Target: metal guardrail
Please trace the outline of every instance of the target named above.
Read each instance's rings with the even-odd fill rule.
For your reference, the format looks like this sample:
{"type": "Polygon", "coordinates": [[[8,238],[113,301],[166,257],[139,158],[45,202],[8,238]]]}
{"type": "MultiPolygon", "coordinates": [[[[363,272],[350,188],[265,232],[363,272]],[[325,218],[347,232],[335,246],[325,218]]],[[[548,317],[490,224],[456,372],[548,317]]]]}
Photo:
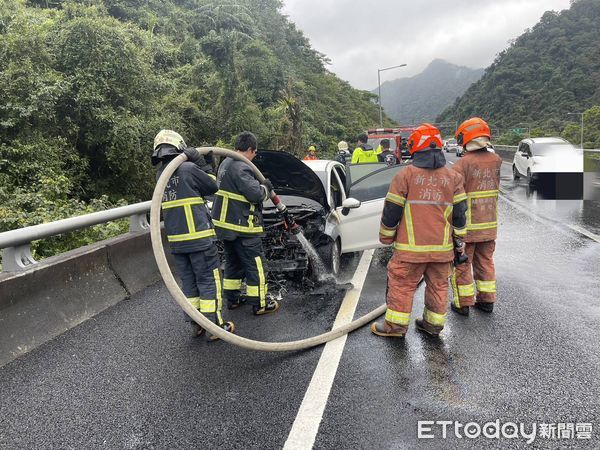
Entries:
{"type": "Polygon", "coordinates": [[[128,217],[130,218],[129,232],[136,232],[147,231],[149,227],[147,216],[151,205],[150,201],[139,203],[60,220],[48,223],[36,225],[0,233],[0,248],[2,252],[2,272],[15,272],[25,270],[37,262],[31,254],[31,242],[37,240],[96,225],[128,217]]]}

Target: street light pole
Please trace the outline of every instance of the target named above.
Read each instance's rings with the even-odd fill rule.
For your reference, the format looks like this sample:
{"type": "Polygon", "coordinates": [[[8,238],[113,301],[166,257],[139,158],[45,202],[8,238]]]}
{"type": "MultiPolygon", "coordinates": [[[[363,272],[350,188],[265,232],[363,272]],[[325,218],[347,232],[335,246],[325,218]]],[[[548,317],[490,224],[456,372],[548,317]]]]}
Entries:
{"type": "Polygon", "coordinates": [[[378,97],[379,109],[380,127],[383,127],[382,104],[381,103],[381,91],[380,72],[381,72],[378,68],[378,97]]]}
{"type": "Polygon", "coordinates": [[[378,69],[378,93],[379,109],[380,123],[380,127],[383,127],[383,115],[382,111],[381,94],[381,88],[380,73],[383,71],[389,70],[402,67],[404,67],[408,64],[400,64],[402,65],[398,65],[385,68],[381,69],[378,69]]]}
{"type": "Polygon", "coordinates": [[[584,145],[584,112],[580,112],[582,113],[567,113],[567,115],[581,115],[581,123],[580,127],[581,135],[581,148],[583,151],[584,145]]]}

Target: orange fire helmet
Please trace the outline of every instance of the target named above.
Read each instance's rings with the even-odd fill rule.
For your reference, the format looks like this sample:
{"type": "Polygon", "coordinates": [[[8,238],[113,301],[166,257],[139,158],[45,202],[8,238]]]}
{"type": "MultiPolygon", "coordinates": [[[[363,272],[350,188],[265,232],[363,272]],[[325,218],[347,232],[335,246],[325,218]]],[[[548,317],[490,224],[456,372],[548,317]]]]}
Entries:
{"type": "Polygon", "coordinates": [[[481,137],[486,137],[491,139],[491,131],[487,123],[482,119],[478,117],[473,117],[463,122],[458,128],[454,137],[457,139],[457,144],[464,147],[472,140],[481,137]]]}
{"type": "Polygon", "coordinates": [[[434,148],[441,149],[443,145],[440,132],[433,124],[424,123],[415,129],[408,139],[407,144],[410,153],[413,154],[419,151],[434,148]]]}

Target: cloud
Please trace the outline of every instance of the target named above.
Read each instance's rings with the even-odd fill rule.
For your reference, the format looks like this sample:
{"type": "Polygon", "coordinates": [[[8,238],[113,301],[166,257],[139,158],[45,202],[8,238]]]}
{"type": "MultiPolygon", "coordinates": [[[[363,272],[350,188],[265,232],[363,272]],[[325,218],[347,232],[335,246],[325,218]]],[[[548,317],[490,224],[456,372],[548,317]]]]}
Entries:
{"type": "Polygon", "coordinates": [[[476,2],[464,0],[424,0],[418,1],[394,0],[283,0],[284,6],[283,11],[310,40],[313,47],[328,56],[332,63],[329,69],[358,88],[371,90],[377,87],[377,68],[381,68],[406,63],[407,67],[383,73],[381,81],[414,75],[421,72],[433,59],[439,58],[457,64],[475,68],[486,67],[492,62],[497,54],[508,46],[508,41],[517,37],[526,29],[533,27],[546,10],[561,10],[569,7],[570,0],[480,0],[476,2]]]}

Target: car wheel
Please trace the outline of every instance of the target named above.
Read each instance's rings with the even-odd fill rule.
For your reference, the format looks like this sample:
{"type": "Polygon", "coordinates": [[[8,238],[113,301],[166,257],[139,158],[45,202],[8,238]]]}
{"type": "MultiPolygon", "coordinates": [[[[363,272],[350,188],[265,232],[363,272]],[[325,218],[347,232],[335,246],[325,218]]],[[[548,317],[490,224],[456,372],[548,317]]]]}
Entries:
{"type": "Polygon", "coordinates": [[[513,175],[513,179],[516,180],[520,179],[520,175],[517,168],[515,164],[513,164],[512,169],[513,175]]]}
{"type": "Polygon", "coordinates": [[[340,249],[339,240],[335,240],[329,239],[327,243],[318,247],[317,246],[317,251],[325,267],[329,272],[335,276],[339,275],[340,265],[340,249]]]}
{"type": "Polygon", "coordinates": [[[527,172],[527,179],[530,186],[533,186],[534,184],[533,177],[530,169],[528,167],[527,172]]]}

